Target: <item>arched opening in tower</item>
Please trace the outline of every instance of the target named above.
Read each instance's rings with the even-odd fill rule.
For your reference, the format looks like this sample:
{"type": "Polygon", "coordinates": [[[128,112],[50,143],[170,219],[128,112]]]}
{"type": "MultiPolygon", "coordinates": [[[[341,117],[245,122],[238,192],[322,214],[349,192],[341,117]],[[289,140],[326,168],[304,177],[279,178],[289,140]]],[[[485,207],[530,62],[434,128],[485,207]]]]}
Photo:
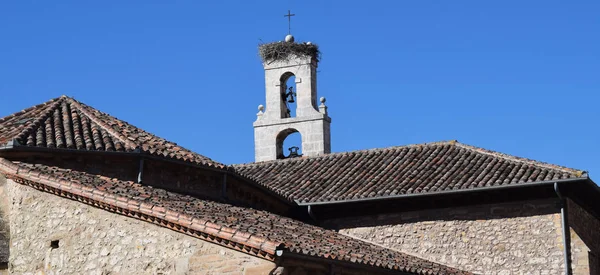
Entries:
{"type": "Polygon", "coordinates": [[[277,159],[293,158],[302,156],[302,138],[300,133],[295,129],[287,129],[279,133],[277,137],[277,159]]]}
{"type": "Polygon", "coordinates": [[[283,118],[287,118],[296,117],[297,100],[296,79],[295,75],[291,72],[287,72],[283,74],[280,80],[281,84],[282,108],[283,111],[282,116],[283,118]]]}

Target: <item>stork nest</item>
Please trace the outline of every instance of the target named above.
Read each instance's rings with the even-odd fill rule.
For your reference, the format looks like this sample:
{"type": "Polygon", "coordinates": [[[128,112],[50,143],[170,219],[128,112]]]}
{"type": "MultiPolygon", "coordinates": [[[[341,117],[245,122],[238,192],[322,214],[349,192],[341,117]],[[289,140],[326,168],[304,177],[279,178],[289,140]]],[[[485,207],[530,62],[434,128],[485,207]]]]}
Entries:
{"type": "Polygon", "coordinates": [[[321,58],[321,53],[319,49],[318,45],[314,44],[300,43],[288,42],[273,42],[259,45],[259,52],[263,62],[284,60],[286,61],[295,56],[309,56],[313,58],[318,62],[321,58]]]}

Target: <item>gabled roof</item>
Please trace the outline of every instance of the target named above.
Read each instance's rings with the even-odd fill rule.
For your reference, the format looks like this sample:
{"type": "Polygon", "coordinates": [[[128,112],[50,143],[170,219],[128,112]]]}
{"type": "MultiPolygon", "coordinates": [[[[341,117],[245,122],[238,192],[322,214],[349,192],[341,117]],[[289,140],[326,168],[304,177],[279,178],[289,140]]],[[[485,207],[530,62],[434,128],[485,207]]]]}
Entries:
{"type": "Polygon", "coordinates": [[[199,238],[271,260],[275,260],[276,250],[281,250],[316,258],[329,259],[406,272],[413,274],[471,274],[462,271],[369,243],[322,228],[268,212],[204,200],[135,183],[52,166],[14,162],[0,158],[0,172],[19,183],[108,210],[154,223],[199,238]]]}
{"type": "Polygon", "coordinates": [[[380,198],[405,195],[480,188],[494,186],[514,185],[541,181],[580,178],[587,178],[587,174],[582,171],[503,154],[459,143],[455,141],[442,142],[375,149],[331,154],[313,157],[296,158],[238,165],[233,166],[235,171],[273,190],[282,196],[300,203],[327,202],[369,198],[380,198]]]}
{"type": "Polygon", "coordinates": [[[62,96],[51,100],[0,119],[0,148],[7,145],[18,146],[25,146],[34,148],[67,149],[85,151],[125,152],[139,152],[161,157],[185,161],[209,166],[224,167],[224,165],[186,149],[174,143],[153,135],[132,125],[77,101],[71,97],[62,96]]]}

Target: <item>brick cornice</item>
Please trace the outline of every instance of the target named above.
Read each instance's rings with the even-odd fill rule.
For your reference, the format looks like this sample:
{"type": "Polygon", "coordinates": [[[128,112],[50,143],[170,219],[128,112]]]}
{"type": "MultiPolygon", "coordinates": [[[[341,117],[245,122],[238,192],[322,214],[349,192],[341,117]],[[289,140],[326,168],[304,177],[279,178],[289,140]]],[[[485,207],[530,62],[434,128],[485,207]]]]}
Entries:
{"type": "Polygon", "coordinates": [[[139,201],[112,194],[93,188],[82,185],[75,180],[69,181],[26,168],[0,157],[0,172],[13,181],[40,190],[78,201],[116,213],[132,217],[159,225],[200,239],[228,247],[239,251],[271,260],[275,260],[275,251],[282,243],[276,242],[228,227],[218,225],[208,221],[194,217],[153,204],[139,201]]]}

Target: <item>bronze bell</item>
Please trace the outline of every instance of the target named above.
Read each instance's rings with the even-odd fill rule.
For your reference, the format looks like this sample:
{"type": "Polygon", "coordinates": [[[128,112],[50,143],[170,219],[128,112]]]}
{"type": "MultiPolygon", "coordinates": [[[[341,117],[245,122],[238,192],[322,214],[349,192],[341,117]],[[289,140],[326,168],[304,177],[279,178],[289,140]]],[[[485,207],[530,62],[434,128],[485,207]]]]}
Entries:
{"type": "Polygon", "coordinates": [[[293,87],[289,87],[289,91],[290,92],[286,93],[286,101],[289,103],[294,103],[295,101],[294,96],[295,98],[296,93],[294,92],[293,91],[293,87]]]}
{"type": "Polygon", "coordinates": [[[289,156],[288,157],[288,158],[292,158],[301,156],[302,155],[298,154],[299,147],[295,146],[293,146],[288,149],[290,152],[289,156]]]}

